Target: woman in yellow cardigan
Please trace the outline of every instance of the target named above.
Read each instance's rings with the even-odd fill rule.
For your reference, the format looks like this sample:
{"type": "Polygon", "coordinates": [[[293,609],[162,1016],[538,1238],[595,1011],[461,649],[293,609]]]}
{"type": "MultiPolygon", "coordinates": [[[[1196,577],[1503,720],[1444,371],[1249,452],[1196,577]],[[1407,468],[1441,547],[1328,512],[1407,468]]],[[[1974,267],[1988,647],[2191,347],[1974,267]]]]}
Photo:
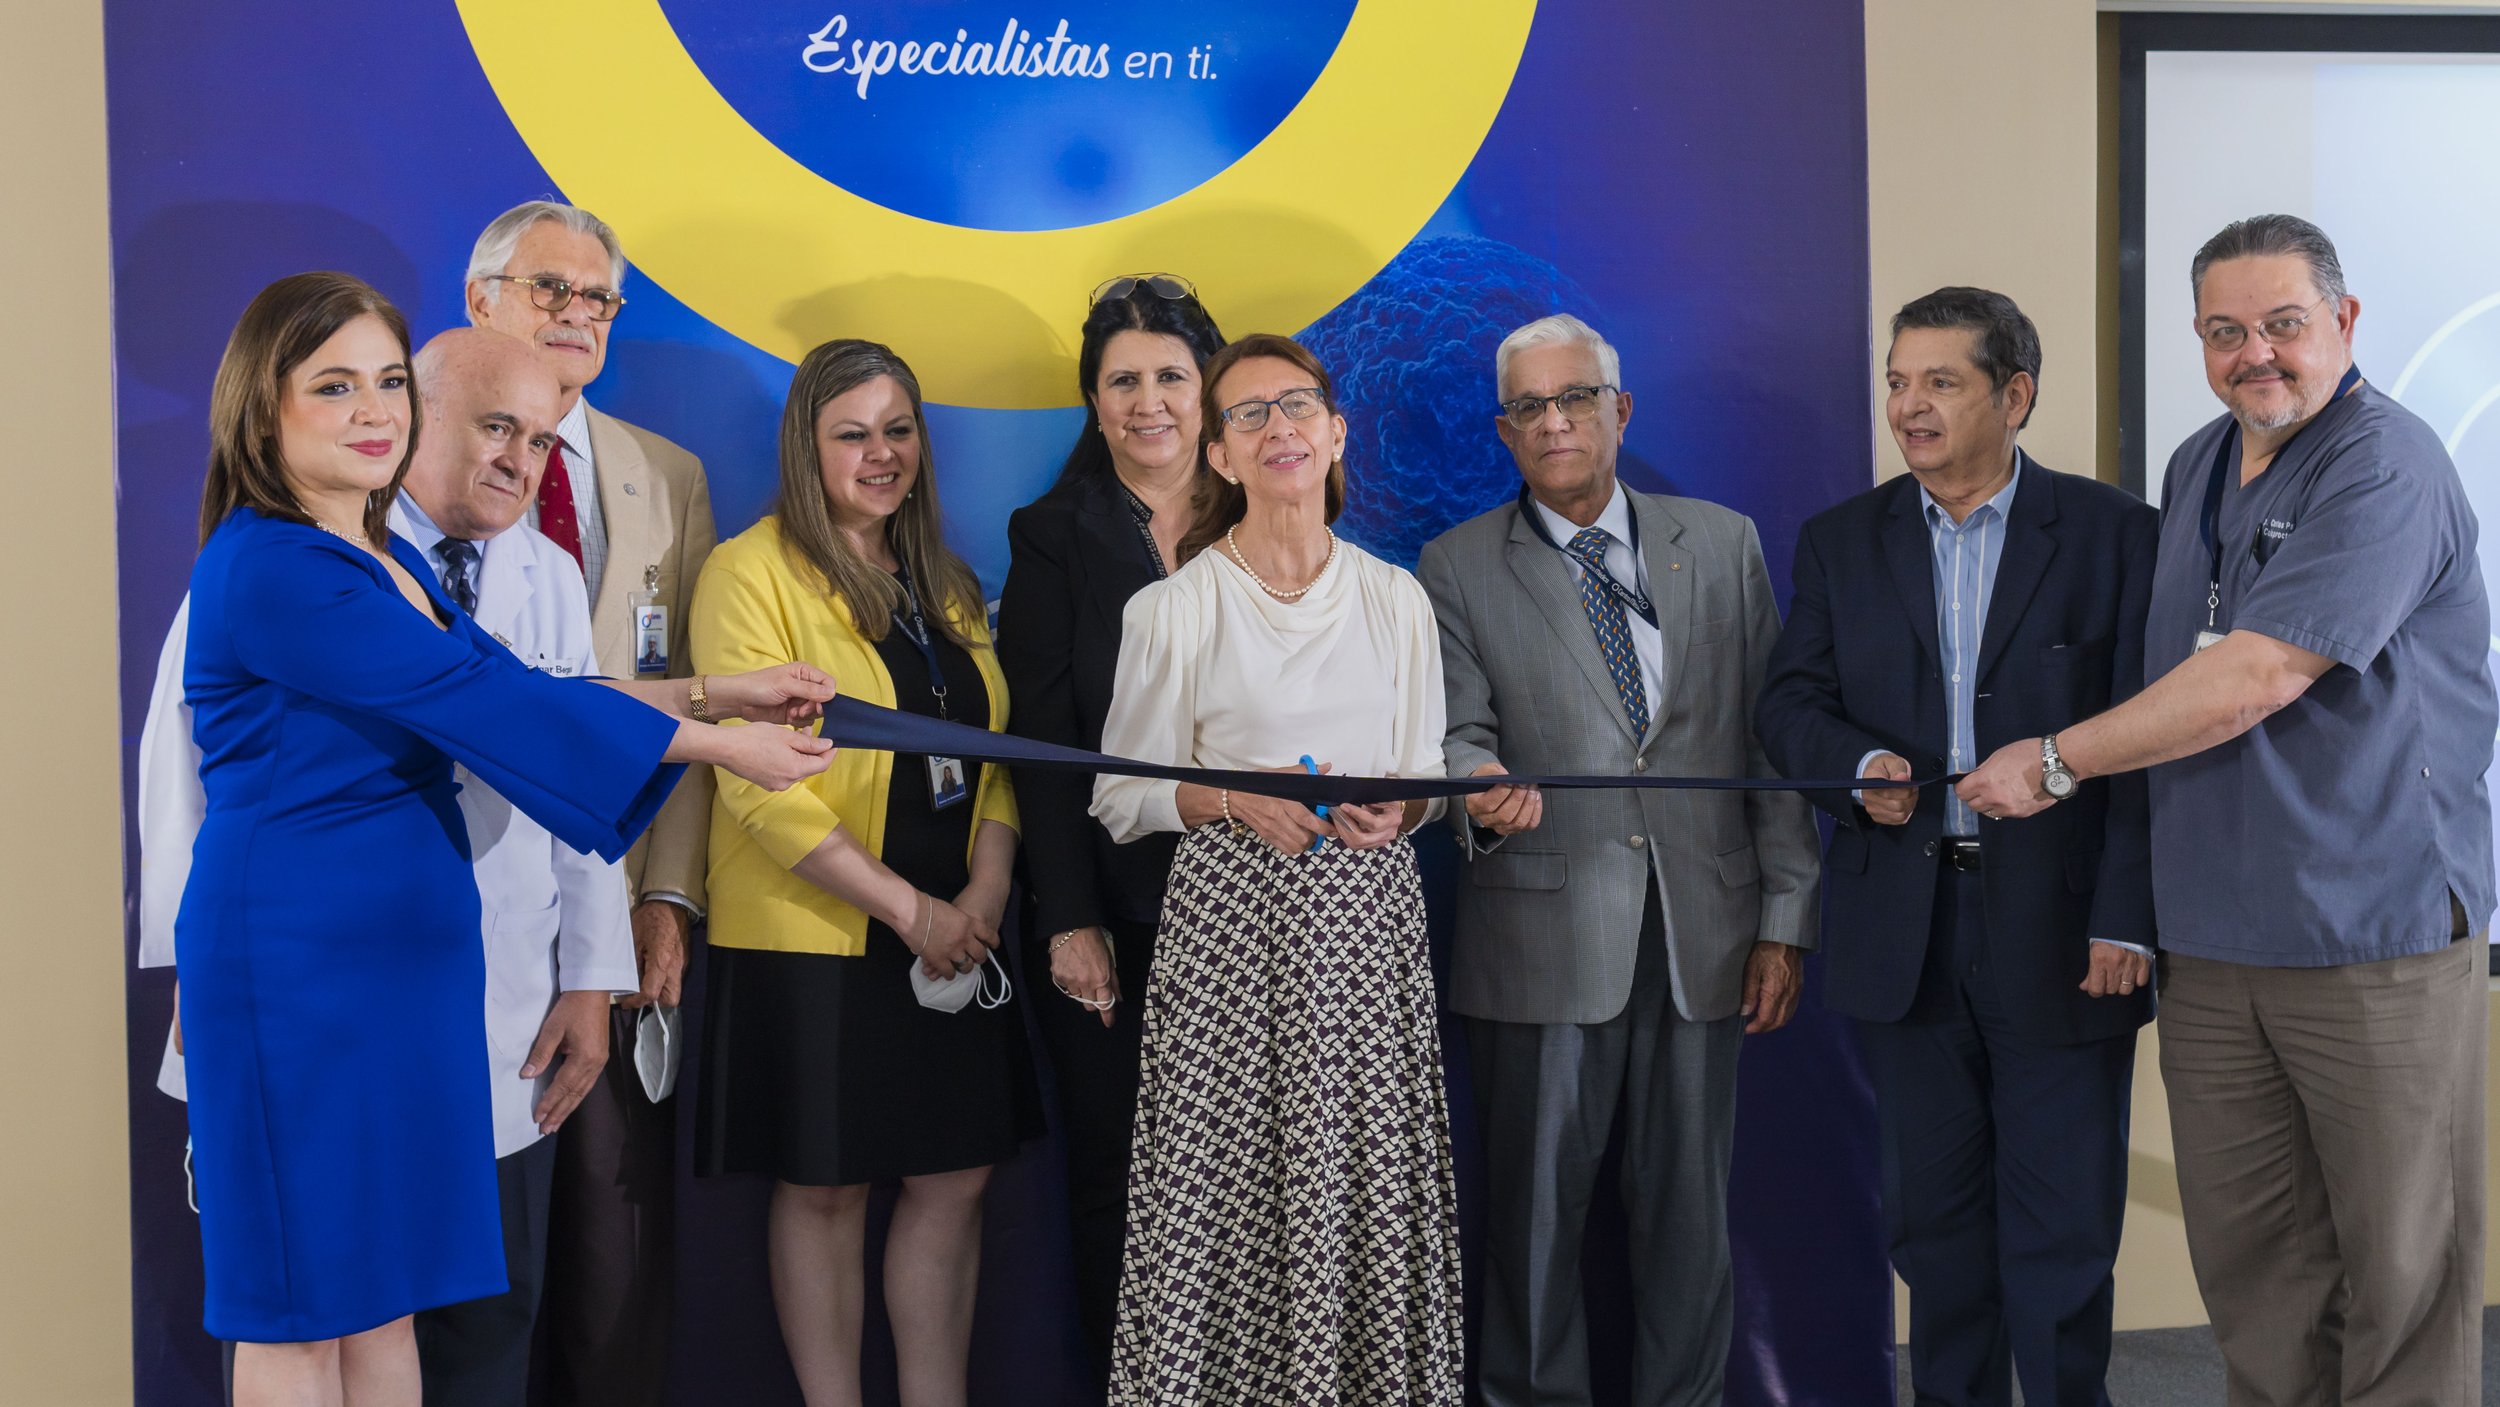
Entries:
{"type": "MultiPolygon", "coordinates": [[[[886,1247],[884,1285],[905,1404],[962,1403],[979,1257],[981,1198],[990,1168],[1041,1128],[1019,1013],[990,957],[1008,896],[1018,821],[1005,769],[846,748],[823,775],[778,795],[722,774],[711,823],[710,950],[695,1162],[700,1173],[764,1173],[776,1179],[769,1219],[770,1272],[782,1334],[809,1407],[858,1402],[868,1184],[901,1181],[886,1247]]],[[[1001,730],[1008,711],[976,577],[945,545],[919,386],[910,369],[885,346],[846,339],[815,348],[796,371],[782,418],[780,491],[772,513],[710,555],[693,602],[692,647],[699,672],[739,673],[734,661],[812,660],[849,696],[1001,730]]]]}

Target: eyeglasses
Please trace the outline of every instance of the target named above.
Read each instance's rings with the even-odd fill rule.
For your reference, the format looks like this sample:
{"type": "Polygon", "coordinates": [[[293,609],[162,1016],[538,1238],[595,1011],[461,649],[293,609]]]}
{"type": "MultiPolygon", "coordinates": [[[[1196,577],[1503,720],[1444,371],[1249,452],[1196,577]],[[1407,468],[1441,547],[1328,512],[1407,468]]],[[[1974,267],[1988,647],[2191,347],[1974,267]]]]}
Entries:
{"type": "Polygon", "coordinates": [[[567,280],[549,275],[530,276],[488,275],[487,279],[528,285],[532,305],[549,312],[562,311],[576,295],[584,300],[592,320],[603,322],[613,320],[628,300],[613,290],[593,287],[577,287],[567,280]]]}
{"type": "MultiPolygon", "coordinates": [[[[2317,308],[2332,299],[2323,297],[2297,314],[2263,320],[2256,325],[2257,334],[2269,345],[2284,345],[2298,338],[2305,329],[2317,308]]],[[[2245,345],[2249,329],[2237,323],[2223,322],[2205,328],[2198,334],[2210,351],[2225,354],[2238,351],[2245,345]]]]}
{"type": "Polygon", "coordinates": [[[1271,407],[1281,410],[1289,421],[1306,421],[1327,408],[1325,400],[1317,387],[1293,388],[1275,399],[1246,401],[1220,410],[1219,415],[1228,427],[1245,432],[1256,431],[1264,427],[1268,421],[1271,407]]]}
{"type": "Polygon", "coordinates": [[[1581,385],[1568,387],[1554,395],[1521,397],[1502,403],[1498,409],[1514,428],[1524,431],[1532,429],[1543,418],[1547,405],[1558,407],[1571,422],[1587,422],[1597,413],[1599,393],[1618,390],[1612,385],[1581,385]]]}
{"type": "Polygon", "coordinates": [[[1097,286],[1089,298],[1089,306],[1125,298],[1141,287],[1167,300],[1195,299],[1198,293],[1190,280],[1168,273],[1140,273],[1114,277],[1097,286]]]}

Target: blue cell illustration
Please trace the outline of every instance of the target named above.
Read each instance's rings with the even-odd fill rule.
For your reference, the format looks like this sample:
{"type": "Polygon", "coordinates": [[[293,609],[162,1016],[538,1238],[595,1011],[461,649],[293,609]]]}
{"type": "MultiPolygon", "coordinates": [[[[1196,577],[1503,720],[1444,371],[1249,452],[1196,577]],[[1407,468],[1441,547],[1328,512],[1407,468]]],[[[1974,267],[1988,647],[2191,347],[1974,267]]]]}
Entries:
{"type": "Polygon", "coordinates": [[[1411,568],[1424,544],[1450,527],[1510,498],[1518,491],[1517,469],[1495,434],[1494,350],[1509,330],[1557,311],[1595,320],[1593,301],[1554,265],[1500,241],[1473,236],[1439,236],[1419,240],[1301,336],[1332,372],[1349,426],[1349,508],[1338,526],[1343,535],[1385,559],[1411,568]]]}

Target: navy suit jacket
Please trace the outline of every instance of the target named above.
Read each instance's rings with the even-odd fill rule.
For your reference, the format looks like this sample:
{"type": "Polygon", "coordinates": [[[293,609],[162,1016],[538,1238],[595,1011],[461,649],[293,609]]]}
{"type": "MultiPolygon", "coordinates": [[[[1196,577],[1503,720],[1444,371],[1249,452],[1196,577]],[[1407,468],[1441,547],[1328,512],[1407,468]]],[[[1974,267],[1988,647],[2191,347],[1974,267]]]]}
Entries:
{"type": "MultiPolygon", "coordinates": [[[[1895,751],[1921,776],[1943,775],[1950,741],[1929,533],[1916,481],[1905,475],[1821,513],[1803,525],[1795,558],[1792,609],[1757,702],[1757,732],[1772,763],[1787,776],[1854,777],[1868,751],[1895,751]]],[[[2144,630],[2155,560],[2157,514],[2139,499],[2098,482],[2051,472],[2027,455],[2008,517],[1974,682],[1975,765],[2006,743],[2048,735],[2120,703],[2143,686],[2144,630]]],[[[2155,946],[2145,778],[2141,772],[2084,781],[2075,796],[2023,821],[1978,820],[1990,965],[2005,1012],[2044,1043],[2072,1043],[2125,1033],[2150,1018],[2152,992],[2094,998],[2080,992],[2093,937],[2155,946]]],[[[1809,796],[1837,821],[1825,864],[1823,994],[1829,1008],[1871,1022],[1902,1020],[1916,995],[1929,944],[1944,815],[1942,787],[1927,787],[1905,826],[1877,826],[1845,790],[1809,796]]]]}

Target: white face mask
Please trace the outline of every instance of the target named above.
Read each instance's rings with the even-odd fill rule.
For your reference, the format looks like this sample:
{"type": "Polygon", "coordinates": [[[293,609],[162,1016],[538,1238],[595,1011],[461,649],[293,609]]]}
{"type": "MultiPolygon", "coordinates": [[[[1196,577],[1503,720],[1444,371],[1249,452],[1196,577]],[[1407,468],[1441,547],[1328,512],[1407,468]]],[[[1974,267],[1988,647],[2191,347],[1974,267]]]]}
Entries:
{"type": "Polygon", "coordinates": [[[677,1082],[682,1056],[682,1043],[678,1040],[677,1009],[653,1005],[642,1009],[636,1021],[633,1060],[636,1073],[647,1096],[656,1104],[668,1098],[677,1082]]]}
{"type": "Polygon", "coordinates": [[[921,962],[915,961],[910,970],[911,980],[917,1000],[925,1007],[951,1013],[960,1011],[977,997],[982,1009],[996,1009],[1012,998],[1012,986],[1004,969],[999,965],[995,952],[986,955],[983,963],[968,971],[945,978],[930,978],[921,962]],[[991,992],[987,979],[993,971],[997,976],[996,993],[991,992]]]}

